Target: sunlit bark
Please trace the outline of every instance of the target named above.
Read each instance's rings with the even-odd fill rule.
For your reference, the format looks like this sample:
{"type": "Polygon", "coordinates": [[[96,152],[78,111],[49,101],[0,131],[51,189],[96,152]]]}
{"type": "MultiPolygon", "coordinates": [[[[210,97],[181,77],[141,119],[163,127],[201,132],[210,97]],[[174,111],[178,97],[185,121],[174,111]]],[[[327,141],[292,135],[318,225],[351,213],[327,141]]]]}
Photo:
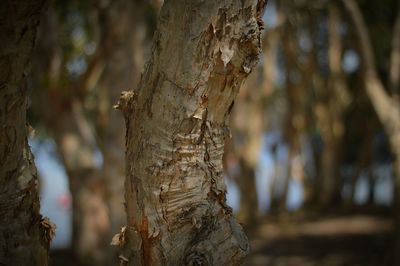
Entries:
{"type": "Polygon", "coordinates": [[[138,90],[126,92],[121,98],[119,106],[123,111],[127,127],[127,174],[125,184],[126,209],[128,218],[126,230],[119,237],[119,242],[123,247],[123,253],[120,257],[121,261],[129,265],[238,265],[249,251],[249,244],[240,226],[234,219],[225,199],[226,190],[222,173],[222,158],[225,138],[230,134],[227,123],[234,99],[242,83],[256,63],[260,52],[260,33],[262,26],[261,18],[264,6],[264,1],[195,1],[183,2],[171,0],[165,2],[160,15],[158,27],[154,37],[152,55],[146,66],[138,90]]]}

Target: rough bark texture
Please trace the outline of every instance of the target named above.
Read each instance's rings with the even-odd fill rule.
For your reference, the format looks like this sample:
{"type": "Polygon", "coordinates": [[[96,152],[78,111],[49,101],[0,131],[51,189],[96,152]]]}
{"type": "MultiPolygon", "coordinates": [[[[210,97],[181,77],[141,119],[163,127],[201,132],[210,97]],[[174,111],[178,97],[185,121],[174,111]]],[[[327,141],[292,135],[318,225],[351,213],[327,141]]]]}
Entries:
{"type": "Polygon", "coordinates": [[[36,34],[36,29],[39,23],[40,14],[44,6],[44,1],[11,1],[2,1],[0,8],[0,127],[0,244],[0,265],[48,265],[48,250],[51,237],[54,233],[54,229],[47,218],[42,218],[39,212],[38,181],[32,155],[27,142],[27,125],[26,120],[27,98],[26,72],[33,48],[36,34]]]}
{"type": "Polygon", "coordinates": [[[119,235],[119,243],[125,247],[120,261],[128,265],[238,265],[249,251],[248,241],[240,226],[234,219],[225,199],[226,190],[222,173],[222,158],[224,147],[224,140],[229,134],[227,123],[234,99],[242,83],[257,62],[260,51],[261,18],[265,1],[172,1],[166,1],[162,8],[156,33],[151,58],[147,64],[137,92],[131,91],[123,94],[119,106],[123,111],[126,120],[127,170],[125,188],[127,227],[124,233],[119,235]]]}

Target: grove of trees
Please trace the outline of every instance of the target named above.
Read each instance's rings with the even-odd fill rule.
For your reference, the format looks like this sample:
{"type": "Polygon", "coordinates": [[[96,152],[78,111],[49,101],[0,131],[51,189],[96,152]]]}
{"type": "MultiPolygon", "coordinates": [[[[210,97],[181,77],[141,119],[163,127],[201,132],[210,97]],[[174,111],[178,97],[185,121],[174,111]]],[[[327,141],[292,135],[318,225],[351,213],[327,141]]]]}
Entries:
{"type": "Polygon", "coordinates": [[[0,7],[0,265],[57,265],[61,263],[86,265],[242,265],[251,251],[249,236],[265,222],[290,216],[294,184],[301,193],[296,213],[321,217],[341,212],[352,213],[363,207],[369,214],[379,209],[393,220],[393,242],[387,243],[391,265],[400,265],[400,2],[396,0],[373,1],[351,0],[228,0],[221,1],[203,0],[180,1],[176,0],[88,0],[84,1],[4,0],[0,7]],[[40,196],[44,189],[29,143],[39,143],[50,139],[55,147],[53,157],[65,169],[72,201],[72,239],[64,259],[51,248],[51,240],[61,228],[40,214],[40,196]],[[382,193],[394,196],[384,207],[379,201],[381,184],[388,174],[390,186],[382,193]],[[227,200],[233,186],[238,188],[237,205],[232,209],[227,200]],[[363,204],[358,199],[361,183],[366,183],[363,204]]]}

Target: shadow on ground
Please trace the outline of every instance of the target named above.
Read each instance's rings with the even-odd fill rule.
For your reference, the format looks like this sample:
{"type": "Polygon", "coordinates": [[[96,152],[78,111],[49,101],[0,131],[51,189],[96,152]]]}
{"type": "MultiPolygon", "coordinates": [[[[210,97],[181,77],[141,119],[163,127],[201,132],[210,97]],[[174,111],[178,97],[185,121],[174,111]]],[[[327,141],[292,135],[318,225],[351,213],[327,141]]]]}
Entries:
{"type": "Polygon", "coordinates": [[[263,223],[249,233],[252,248],[252,252],[244,265],[265,266],[381,266],[390,265],[391,250],[393,245],[393,221],[389,218],[367,215],[352,215],[350,216],[321,218],[317,219],[292,219],[288,218],[263,223]]]}

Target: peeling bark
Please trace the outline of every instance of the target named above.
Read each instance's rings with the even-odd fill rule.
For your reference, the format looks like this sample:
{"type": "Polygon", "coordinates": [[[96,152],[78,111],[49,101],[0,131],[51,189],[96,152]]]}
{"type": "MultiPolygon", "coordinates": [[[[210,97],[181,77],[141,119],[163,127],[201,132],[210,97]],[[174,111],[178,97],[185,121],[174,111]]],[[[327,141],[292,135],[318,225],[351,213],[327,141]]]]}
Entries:
{"type": "Polygon", "coordinates": [[[231,106],[240,86],[257,62],[260,51],[260,33],[262,29],[261,17],[264,9],[264,1],[189,1],[184,3],[172,0],[166,2],[162,8],[157,31],[154,36],[152,55],[146,67],[137,91],[126,92],[121,97],[119,107],[123,111],[126,122],[127,170],[125,190],[127,225],[124,237],[120,244],[124,246],[121,262],[127,265],[239,265],[249,250],[249,243],[239,224],[235,221],[225,199],[226,190],[222,173],[222,158],[224,147],[224,140],[229,134],[227,123],[231,106]]]}
{"type": "Polygon", "coordinates": [[[0,265],[48,265],[48,254],[49,244],[54,233],[54,227],[47,218],[43,218],[39,213],[38,178],[32,155],[27,140],[27,124],[26,120],[27,98],[27,86],[26,82],[27,68],[30,61],[41,11],[44,6],[45,1],[4,1],[0,7],[0,113],[0,203],[0,265]]]}

